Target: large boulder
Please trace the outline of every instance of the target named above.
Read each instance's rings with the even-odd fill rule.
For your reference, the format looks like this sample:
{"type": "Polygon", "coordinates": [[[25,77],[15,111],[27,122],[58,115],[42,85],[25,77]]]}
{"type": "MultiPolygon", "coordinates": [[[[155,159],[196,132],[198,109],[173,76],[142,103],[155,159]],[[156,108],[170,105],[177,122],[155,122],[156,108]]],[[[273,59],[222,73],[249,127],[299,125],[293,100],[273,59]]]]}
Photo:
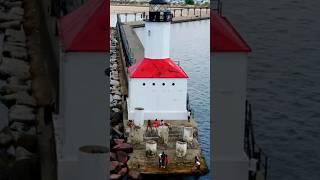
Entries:
{"type": "Polygon", "coordinates": [[[17,122],[30,123],[28,124],[34,123],[35,119],[36,119],[36,115],[34,113],[34,108],[23,105],[13,105],[9,110],[9,121],[12,122],[17,122]]]}
{"type": "Polygon", "coordinates": [[[26,129],[26,124],[25,124],[21,122],[14,122],[12,123],[11,123],[9,127],[10,127],[11,130],[20,132],[24,132],[26,129]]]}
{"type": "Polygon", "coordinates": [[[21,91],[29,92],[31,91],[31,87],[30,87],[26,85],[16,85],[7,84],[3,85],[0,89],[0,94],[12,94],[17,93],[21,91]]]}
{"type": "Polygon", "coordinates": [[[5,104],[9,104],[13,103],[21,105],[36,106],[37,103],[36,102],[35,98],[27,93],[28,92],[23,91],[19,91],[19,92],[2,96],[1,99],[1,100],[5,102],[5,104]]]}
{"type": "Polygon", "coordinates": [[[116,153],[112,152],[110,152],[110,161],[117,161],[117,157],[116,153]]]}
{"type": "Polygon", "coordinates": [[[121,168],[121,170],[117,173],[122,176],[123,176],[127,174],[128,170],[128,168],[126,167],[125,167],[121,168]]]}
{"type": "Polygon", "coordinates": [[[0,11],[0,22],[11,21],[20,20],[18,21],[22,20],[23,16],[21,15],[19,15],[11,13],[4,12],[0,11]]]}
{"type": "Polygon", "coordinates": [[[2,4],[9,9],[16,7],[22,7],[23,2],[21,1],[6,1],[2,4]]]}
{"type": "Polygon", "coordinates": [[[21,25],[21,21],[16,20],[14,21],[0,22],[0,29],[6,29],[11,28],[16,29],[20,29],[21,25]]]}
{"type": "Polygon", "coordinates": [[[123,151],[127,153],[132,153],[133,151],[133,146],[131,144],[125,143],[121,143],[123,144],[118,144],[114,146],[112,150],[115,152],[119,151],[123,151]]]}
{"type": "Polygon", "coordinates": [[[9,13],[14,15],[23,16],[24,14],[24,9],[20,7],[16,6],[12,8],[11,8],[9,12],[9,13]]]}
{"type": "Polygon", "coordinates": [[[110,176],[110,180],[119,180],[121,177],[121,175],[117,174],[111,174],[110,176]]]}
{"type": "Polygon", "coordinates": [[[125,140],[123,139],[113,139],[114,142],[117,146],[117,144],[121,144],[125,142],[125,140]]]}
{"type": "MultiPolygon", "coordinates": [[[[26,42],[26,38],[25,33],[23,29],[23,27],[21,30],[7,29],[5,32],[6,38],[7,36],[7,41],[12,42],[26,42]]],[[[18,9],[15,9],[15,11],[18,11],[18,9]]]]}
{"type": "Polygon", "coordinates": [[[113,98],[115,100],[121,100],[122,99],[121,96],[117,95],[114,95],[113,98]]]}
{"type": "Polygon", "coordinates": [[[15,149],[13,145],[12,145],[7,149],[7,153],[11,156],[15,157],[16,156],[15,149]]]}
{"type": "Polygon", "coordinates": [[[32,153],[23,147],[19,146],[15,148],[17,149],[15,151],[16,157],[17,162],[18,160],[27,159],[34,157],[34,153],[32,153]]]}
{"type": "Polygon", "coordinates": [[[32,135],[22,134],[18,139],[16,143],[16,146],[19,146],[24,148],[30,152],[35,153],[37,152],[38,143],[37,139],[37,135],[32,135]]]}
{"type": "Polygon", "coordinates": [[[142,179],[140,172],[132,170],[129,170],[128,177],[130,179],[135,180],[142,179]]]}
{"type": "Polygon", "coordinates": [[[14,140],[14,138],[12,134],[8,128],[3,129],[0,133],[0,147],[7,147],[11,145],[9,144],[12,144],[14,140]]]}
{"type": "Polygon", "coordinates": [[[113,114],[112,112],[111,122],[117,123],[122,121],[123,119],[123,113],[121,112],[114,112],[113,114]]]}
{"type": "Polygon", "coordinates": [[[119,86],[120,85],[119,81],[114,80],[110,80],[110,85],[119,86]]]}
{"type": "Polygon", "coordinates": [[[117,159],[118,161],[123,163],[126,164],[128,160],[128,156],[126,152],[121,151],[117,151],[116,153],[117,159]]]}
{"type": "Polygon", "coordinates": [[[121,168],[121,166],[119,162],[117,161],[110,161],[109,171],[112,173],[112,172],[117,173],[121,168]]]}
{"type": "Polygon", "coordinates": [[[30,77],[29,67],[28,63],[20,60],[13,59],[7,58],[3,58],[2,61],[2,63],[0,67],[0,75],[7,76],[16,76],[22,79],[29,79],[30,77]]]}
{"type": "Polygon", "coordinates": [[[29,58],[28,57],[27,49],[25,47],[17,46],[11,44],[5,43],[4,47],[3,48],[3,54],[8,57],[17,58],[22,60],[26,60],[25,61],[29,58]]]}

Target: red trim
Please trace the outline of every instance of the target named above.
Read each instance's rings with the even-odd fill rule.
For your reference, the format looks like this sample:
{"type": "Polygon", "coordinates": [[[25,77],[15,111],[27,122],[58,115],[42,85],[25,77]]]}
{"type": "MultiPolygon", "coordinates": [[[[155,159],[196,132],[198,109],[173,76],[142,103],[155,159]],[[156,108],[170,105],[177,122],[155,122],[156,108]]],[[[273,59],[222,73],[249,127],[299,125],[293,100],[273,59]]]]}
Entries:
{"type": "Polygon", "coordinates": [[[129,76],[131,78],[188,78],[187,74],[185,73],[181,67],[176,64],[173,60],[169,58],[163,59],[154,59],[144,58],[137,63],[128,68],[129,76]]]}
{"type": "Polygon", "coordinates": [[[110,12],[109,1],[105,0],[89,0],[77,9],[67,15],[60,18],[58,22],[59,31],[65,51],[88,52],[108,52],[110,48],[109,41],[109,14],[110,12]]]}
{"type": "Polygon", "coordinates": [[[211,35],[210,39],[211,43],[211,52],[251,52],[251,50],[249,46],[237,31],[227,18],[225,17],[220,16],[216,13],[212,11],[211,14],[210,22],[211,28],[211,35]]]}

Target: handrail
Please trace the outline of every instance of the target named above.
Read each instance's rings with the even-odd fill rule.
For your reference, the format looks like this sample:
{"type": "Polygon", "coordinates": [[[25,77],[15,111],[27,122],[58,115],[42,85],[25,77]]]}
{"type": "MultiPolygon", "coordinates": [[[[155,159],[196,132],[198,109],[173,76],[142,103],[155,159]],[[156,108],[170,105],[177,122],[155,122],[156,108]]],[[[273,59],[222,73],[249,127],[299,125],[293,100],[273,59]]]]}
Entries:
{"type": "Polygon", "coordinates": [[[120,15],[118,13],[117,15],[117,26],[116,26],[119,32],[120,39],[123,47],[124,48],[124,52],[126,64],[127,68],[128,67],[133,64],[134,60],[134,58],[132,54],[131,48],[130,48],[126,37],[124,32],[122,24],[120,15]]]}
{"type": "MultiPolygon", "coordinates": [[[[246,100],[245,117],[245,132],[244,145],[245,151],[250,159],[256,159],[257,161],[257,166],[256,171],[264,170],[264,174],[265,180],[267,179],[268,165],[268,158],[266,154],[259,148],[257,147],[254,134],[254,130],[252,122],[252,109],[251,104],[247,101],[246,100]]],[[[256,180],[256,173],[250,172],[249,173],[249,179],[252,180],[256,180]]]]}

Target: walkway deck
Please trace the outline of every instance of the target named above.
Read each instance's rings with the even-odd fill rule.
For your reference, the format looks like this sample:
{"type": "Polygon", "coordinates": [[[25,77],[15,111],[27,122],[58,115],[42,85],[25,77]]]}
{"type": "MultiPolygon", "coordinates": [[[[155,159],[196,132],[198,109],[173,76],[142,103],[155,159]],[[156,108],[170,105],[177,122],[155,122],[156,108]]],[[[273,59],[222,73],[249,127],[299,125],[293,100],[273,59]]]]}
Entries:
{"type": "MultiPolygon", "coordinates": [[[[182,140],[183,128],[185,126],[192,126],[197,132],[197,124],[192,118],[190,122],[181,120],[182,121],[165,121],[170,123],[169,138],[168,144],[164,144],[158,141],[157,146],[157,154],[159,154],[163,151],[168,155],[169,163],[166,169],[159,168],[158,160],[157,156],[151,158],[146,156],[146,152],[145,147],[146,137],[142,143],[134,144],[133,145],[134,150],[133,153],[129,154],[130,158],[127,164],[128,164],[129,169],[133,169],[138,171],[145,175],[156,174],[184,175],[202,175],[208,173],[208,168],[203,157],[200,146],[198,142],[196,136],[191,143],[188,143],[188,147],[186,156],[182,158],[176,157],[176,149],[175,145],[177,140],[182,140]],[[199,170],[194,170],[194,157],[196,156],[200,157],[201,166],[199,170]]],[[[126,126],[128,120],[124,120],[124,124],[127,130],[127,132],[131,130],[126,126]]],[[[143,132],[146,132],[146,124],[142,129],[143,132]]],[[[132,140],[131,139],[131,134],[129,133],[128,141],[132,140]]]]}

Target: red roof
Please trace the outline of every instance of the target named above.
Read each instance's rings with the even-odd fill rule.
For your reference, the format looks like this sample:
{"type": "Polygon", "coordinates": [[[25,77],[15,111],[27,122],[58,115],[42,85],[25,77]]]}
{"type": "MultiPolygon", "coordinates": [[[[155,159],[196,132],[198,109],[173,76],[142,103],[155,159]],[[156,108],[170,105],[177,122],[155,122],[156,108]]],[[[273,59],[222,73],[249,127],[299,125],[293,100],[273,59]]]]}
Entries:
{"type": "Polygon", "coordinates": [[[173,60],[169,58],[165,59],[153,59],[145,58],[142,60],[128,68],[128,70],[130,78],[188,78],[187,74],[185,73],[181,67],[176,64],[173,60]]]}
{"type": "Polygon", "coordinates": [[[251,52],[251,49],[234,27],[228,20],[226,17],[220,16],[216,13],[212,11],[210,21],[211,27],[211,31],[212,31],[210,39],[211,43],[211,52],[251,52]]]}
{"type": "Polygon", "coordinates": [[[67,51],[79,51],[92,52],[90,51],[106,52],[110,50],[109,43],[109,12],[110,12],[108,0],[89,0],[77,9],[67,15],[60,18],[58,23],[60,36],[61,36],[64,48],[67,51]]]}

